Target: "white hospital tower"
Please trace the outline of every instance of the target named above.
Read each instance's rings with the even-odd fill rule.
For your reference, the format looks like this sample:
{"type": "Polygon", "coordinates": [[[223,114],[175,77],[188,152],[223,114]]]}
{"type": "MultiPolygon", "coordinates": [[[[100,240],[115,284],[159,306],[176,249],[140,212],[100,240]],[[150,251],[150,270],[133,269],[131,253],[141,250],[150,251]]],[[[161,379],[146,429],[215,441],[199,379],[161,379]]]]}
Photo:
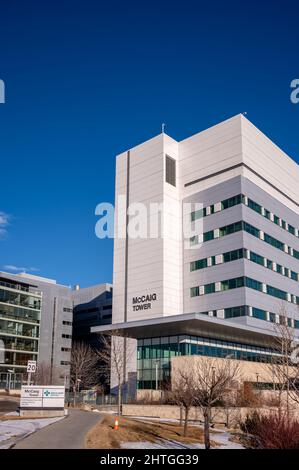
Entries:
{"type": "MultiPolygon", "coordinates": [[[[271,361],[275,325],[285,320],[282,311],[286,313],[289,326],[299,335],[299,166],[241,114],[232,118],[179,142],[163,133],[119,155],[116,164],[116,211],[124,211],[115,221],[115,234],[130,224],[130,216],[125,212],[132,204],[142,202],[148,209],[152,203],[164,203],[163,224],[169,229],[169,236],[135,238],[115,236],[114,247],[113,302],[112,325],[94,327],[92,331],[96,333],[115,330],[129,339],[121,340],[134,345],[137,354],[129,360],[125,378],[137,384],[137,390],[156,388],[156,367],[158,367],[158,388],[163,388],[170,378],[172,358],[180,355],[224,357],[229,355],[258,370],[260,364],[271,361]],[[200,230],[187,241],[182,237],[184,216],[191,221],[191,225],[200,220],[200,230]],[[118,209],[118,196],[125,198],[125,208],[118,209]],[[119,227],[119,219],[124,226],[119,227]]],[[[149,227],[156,215],[149,209],[147,219],[149,227]]]]}

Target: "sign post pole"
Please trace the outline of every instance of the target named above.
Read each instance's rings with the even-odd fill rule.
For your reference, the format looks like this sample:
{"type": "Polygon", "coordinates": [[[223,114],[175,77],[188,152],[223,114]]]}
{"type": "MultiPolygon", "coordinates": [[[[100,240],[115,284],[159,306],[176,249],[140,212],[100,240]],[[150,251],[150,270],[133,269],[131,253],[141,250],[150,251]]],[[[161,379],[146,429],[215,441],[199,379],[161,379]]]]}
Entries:
{"type": "Polygon", "coordinates": [[[37,368],[36,361],[32,360],[31,360],[27,362],[27,370],[28,376],[27,385],[29,386],[31,382],[31,375],[36,372],[36,366],[37,368]]]}

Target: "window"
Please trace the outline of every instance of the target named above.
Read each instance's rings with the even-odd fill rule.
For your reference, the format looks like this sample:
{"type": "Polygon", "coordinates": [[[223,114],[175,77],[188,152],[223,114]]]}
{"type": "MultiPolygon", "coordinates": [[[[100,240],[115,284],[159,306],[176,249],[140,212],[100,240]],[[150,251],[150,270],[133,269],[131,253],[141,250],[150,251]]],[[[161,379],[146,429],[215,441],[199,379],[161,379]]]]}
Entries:
{"type": "Polygon", "coordinates": [[[73,309],[71,308],[63,308],[63,311],[66,312],[72,313],[73,311],[73,309]]]}
{"type": "Polygon", "coordinates": [[[232,207],[241,203],[241,195],[237,195],[237,196],[232,197],[225,200],[221,202],[221,206],[222,210],[232,207]]]}
{"type": "Polygon", "coordinates": [[[274,313],[270,312],[270,322],[275,323],[276,323],[276,315],[274,313]]]}
{"type": "Polygon", "coordinates": [[[272,286],[267,285],[267,294],[268,294],[281,299],[283,300],[287,300],[287,294],[286,292],[279,289],[275,288],[272,286]]]}
{"type": "Polygon", "coordinates": [[[256,308],[253,308],[252,311],[252,316],[259,319],[264,320],[266,320],[266,312],[264,310],[256,308]]]}
{"type": "Polygon", "coordinates": [[[280,274],[282,274],[282,266],[279,264],[277,264],[276,267],[277,272],[280,274]]]}
{"type": "Polygon", "coordinates": [[[70,362],[68,361],[61,361],[61,365],[70,365],[70,362]]]}
{"type": "Polygon", "coordinates": [[[262,283],[256,280],[250,278],[246,278],[246,287],[250,288],[255,290],[262,291],[262,283]]]}
{"type": "Polygon", "coordinates": [[[273,261],[267,259],[267,268],[273,270],[273,261]]]}
{"type": "Polygon", "coordinates": [[[262,207],[260,205],[248,198],[248,207],[257,212],[260,214],[262,213],[262,207]]]}
{"type": "Polygon", "coordinates": [[[238,277],[240,278],[235,278],[227,280],[221,282],[221,289],[222,291],[229,290],[241,287],[245,286],[244,285],[244,278],[242,277],[238,277]]]}
{"type": "Polygon", "coordinates": [[[243,258],[243,249],[239,249],[230,252],[224,253],[223,256],[224,263],[229,262],[243,258]]]}
{"type": "Polygon", "coordinates": [[[261,256],[253,252],[250,252],[250,260],[258,264],[263,265],[264,265],[264,257],[261,256]]]}
{"type": "Polygon", "coordinates": [[[265,233],[264,236],[264,241],[269,244],[283,251],[284,249],[284,244],[278,240],[265,233]]]}
{"type": "Polygon", "coordinates": [[[205,209],[199,209],[199,210],[191,212],[191,222],[195,222],[194,221],[199,219],[205,216],[205,211],[206,213],[205,209]]]}
{"type": "Polygon", "coordinates": [[[192,287],[190,290],[190,296],[193,297],[199,296],[199,288],[198,286],[196,287],[192,287]]]}
{"type": "Polygon", "coordinates": [[[211,231],[204,233],[203,238],[203,240],[204,242],[209,241],[214,239],[214,232],[212,229],[211,231]]]}
{"type": "Polygon", "coordinates": [[[242,230],[242,222],[240,221],[220,228],[219,230],[220,232],[220,237],[221,237],[237,232],[242,230]]]}
{"type": "Polygon", "coordinates": [[[63,352],[70,352],[71,350],[71,348],[62,347],[61,350],[63,352]]]}
{"type": "Polygon", "coordinates": [[[112,314],[111,313],[109,314],[105,314],[101,317],[104,319],[112,318],[112,314]]]}
{"type": "Polygon", "coordinates": [[[215,291],[215,283],[211,283],[204,286],[204,293],[207,294],[214,293],[215,291]]]}
{"type": "Polygon", "coordinates": [[[62,338],[67,339],[71,339],[72,337],[72,335],[66,334],[62,334],[62,338]]]}
{"type": "Polygon", "coordinates": [[[172,186],[176,186],[176,161],[172,158],[167,155],[166,156],[166,182],[172,185],[172,186]]]}
{"type": "Polygon", "coordinates": [[[274,223],[277,225],[279,225],[279,220],[280,220],[278,216],[274,215],[274,223]]]}
{"type": "Polygon", "coordinates": [[[193,271],[206,268],[208,266],[207,263],[207,258],[204,258],[206,259],[198,260],[194,261],[190,263],[190,271],[193,271]]]}
{"type": "Polygon", "coordinates": [[[259,238],[259,231],[258,229],[251,225],[246,222],[244,222],[243,225],[243,229],[247,232],[256,237],[259,238]]]}
{"type": "Polygon", "coordinates": [[[269,221],[270,219],[270,211],[266,209],[264,209],[264,217],[268,219],[269,221]]]}
{"type": "Polygon", "coordinates": [[[72,325],[72,322],[70,321],[63,321],[63,323],[62,321],[63,325],[70,326],[72,325]]]}
{"type": "Polygon", "coordinates": [[[233,318],[247,315],[246,306],[238,306],[240,307],[236,307],[226,308],[224,311],[224,317],[227,318],[233,318]]]}

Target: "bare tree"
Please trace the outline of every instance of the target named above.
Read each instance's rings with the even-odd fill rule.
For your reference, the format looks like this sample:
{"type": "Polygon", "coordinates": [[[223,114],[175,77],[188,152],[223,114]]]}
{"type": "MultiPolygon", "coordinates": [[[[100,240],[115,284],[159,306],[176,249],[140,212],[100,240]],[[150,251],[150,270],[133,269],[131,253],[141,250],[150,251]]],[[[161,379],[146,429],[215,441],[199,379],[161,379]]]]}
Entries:
{"type": "Polygon", "coordinates": [[[100,336],[100,345],[97,353],[100,360],[105,366],[106,374],[115,377],[117,381],[117,385],[118,397],[117,401],[118,411],[118,415],[120,415],[122,406],[123,390],[126,379],[127,364],[131,359],[133,355],[134,349],[126,337],[120,337],[121,335],[118,331],[100,336]]]}
{"type": "Polygon", "coordinates": [[[86,389],[98,385],[99,378],[98,363],[98,357],[96,352],[92,350],[90,346],[82,342],[74,342],[72,349],[71,357],[71,361],[70,384],[73,389],[74,395],[74,404],[76,399],[77,391],[81,388],[86,389]]]}
{"type": "Polygon", "coordinates": [[[291,400],[299,404],[299,388],[298,384],[299,376],[299,370],[298,363],[294,363],[292,357],[292,352],[294,347],[294,343],[296,338],[294,328],[292,328],[286,309],[282,304],[279,310],[278,309],[279,323],[273,323],[275,335],[274,339],[273,354],[271,362],[267,366],[267,367],[271,374],[273,383],[278,396],[278,406],[279,416],[282,416],[282,409],[284,404],[283,399],[284,394],[286,397],[286,409],[287,417],[289,417],[291,400]]]}
{"type": "Polygon", "coordinates": [[[61,374],[59,368],[53,366],[52,367],[50,363],[43,361],[43,362],[37,364],[37,369],[33,377],[34,384],[37,385],[57,385],[59,382],[61,378],[61,374]]]}
{"type": "Polygon", "coordinates": [[[210,449],[210,435],[211,415],[212,407],[216,405],[219,401],[223,400],[228,393],[237,388],[237,384],[240,379],[240,372],[238,362],[232,359],[224,358],[218,359],[210,357],[199,358],[197,362],[196,361],[194,379],[196,384],[195,395],[195,399],[196,403],[202,410],[204,418],[204,440],[206,449],[210,449]]]}
{"type": "Polygon", "coordinates": [[[187,436],[188,425],[189,417],[189,413],[191,408],[195,402],[196,384],[194,378],[194,376],[190,370],[190,364],[188,367],[188,361],[183,357],[175,371],[175,374],[172,381],[172,387],[169,396],[171,400],[184,409],[184,436],[187,436]]]}

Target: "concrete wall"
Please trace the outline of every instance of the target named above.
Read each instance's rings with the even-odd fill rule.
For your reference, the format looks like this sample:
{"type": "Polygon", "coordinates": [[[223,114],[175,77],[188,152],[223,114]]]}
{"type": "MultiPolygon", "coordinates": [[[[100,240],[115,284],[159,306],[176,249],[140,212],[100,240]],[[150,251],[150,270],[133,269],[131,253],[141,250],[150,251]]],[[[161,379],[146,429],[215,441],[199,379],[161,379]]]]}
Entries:
{"type": "MultiPolygon", "coordinates": [[[[230,428],[237,428],[241,422],[243,422],[248,414],[250,414],[255,410],[265,415],[277,413],[277,409],[272,407],[262,408],[254,408],[243,407],[239,408],[212,408],[212,422],[215,426],[224,425],[230,428]]],[[[180,407],[168,405],[123,405],[123,415],[130,417],[141,417],[179,420],[181,415],[180,407]]],[[[198,421],[202,423],[204,421],[202,412],[200,408],[192,407],[189,416],[190,421],[198,421]]],[[[292,415],[295,419],[299,419],[299,410],[292,410],[292,415]]]]}
{"type": "MultiPolygon", "coordinates": [[[[234,379],[240,386],[243,382],[262,383],[277,383],[279,382],[278,378],[283,376],[280,373],[274,374],[273,372],[274,368],[278,368],[281,366],[275,366],[270,364],[232,359],[230,362],[232,368],[237,366],[238,368],[236,375],[234,379]]],[[[180,370],[184,371],[189,368],[190,374],[196,378],[197,369],[202,364],[210,364],[210,368],[214,367],[216,375],[217,377],[217,370],[221,371],[222,366],[229,364],[227,359],[210,357],[198,356],[180,356],[171,358],[172,377],[172,381],[179,380],[179,374],[180,370]]],[[[295,377],[297,373],[296,367],[293,367],[293,376],[295,377]]],[[[292,372],[290,367],[290,376],[292,372]]]]}

